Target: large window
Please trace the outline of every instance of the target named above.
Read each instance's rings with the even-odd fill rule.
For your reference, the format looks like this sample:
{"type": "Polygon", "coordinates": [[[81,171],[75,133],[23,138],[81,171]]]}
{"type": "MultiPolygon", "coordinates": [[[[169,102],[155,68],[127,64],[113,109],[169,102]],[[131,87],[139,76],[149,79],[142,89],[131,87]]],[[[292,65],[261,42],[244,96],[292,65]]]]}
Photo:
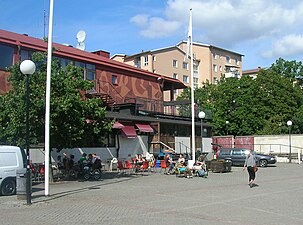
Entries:
{"type": "Polygon", "coordinates": [[[22,61],[30,59],[32,59],[32,57],[33,51],[21,49],[20,54],[20,60],[22,61]]]}
{"type": "Polygon", "coordinates": [[[171,76],[175,79],[178,79],[178,74],[177,73],[173,73],[173,76],[171,76]]]}
{"type": "Polygon", "coordinates": [[[214,64],[213,67],[213,71],[216,72],[217,72],[217,65],[214,64]]]}
{"type": "Polygon", "coordinates": [[[95,65],[91,64],[86,64],[82,62],[77,61],[73,64],[76,64],[74,65],[80,67],[84,69],[84,79],[88,80],[90,81],[95,80],[95,65]]]}
{"type": "Polygon", "coordinates": [[[5,69],[13,65],[14,48],[9,46],[4,45],[0,45],[0,69],[5,69]]]}
{"type": "Polygon", "coordinates": [[[70,64],[72,63],[72,61],[68,59],[63,58],[59,58],[61,67],[64,69],[70,64]]]}
{"type": "Polygon", "coordinates": [[[90,80],[95,80],[95,65],[91,64],[86,64],[85,72],[86,76],[86,80],[92,81],[90,80]]]}

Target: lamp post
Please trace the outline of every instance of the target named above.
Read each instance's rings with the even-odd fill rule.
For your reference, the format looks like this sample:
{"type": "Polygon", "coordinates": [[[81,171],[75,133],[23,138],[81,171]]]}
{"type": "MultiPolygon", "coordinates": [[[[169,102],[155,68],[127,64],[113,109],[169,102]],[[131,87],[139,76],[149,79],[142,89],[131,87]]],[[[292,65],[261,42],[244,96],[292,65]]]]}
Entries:
{"type": "Polygon", "coordinates": [[[22,73],[22,74],[26,75],[26,148],[27,160],[26,179],[26,188],[27,204],[30,205],[31,203],[31,179],[30,162],[30,158],[29,147],[30,143],[29,138],[29,100],[30,102],[29,95],[30,90],[29,85],[29,75],[32,75],[35,71],[36,67],[34,63],[30,60],[24,60],[20,65],[20,70],[22,73]]]}
{"type": "Polygon", "coordinates": [[[224,122],[226,123],[226,127],[228,128],[226,128],[227,134],[228,136],[228,133],[229,121],[224,122]]]}
{"type": "Polygon", "coordinates": [[[198,117],[200,118],[201,122],[201,154],[203,151],[203,120],[205,117],[205,112],[201,111],[200,113],[199,111],[198,117]]]}
{"type": "Polygon", "coordinates": [[[286,122],[288,123],[287,124],[289,132],[289,163],[291,163],[291,131],[292,121],[290,120],[286,122]]]}

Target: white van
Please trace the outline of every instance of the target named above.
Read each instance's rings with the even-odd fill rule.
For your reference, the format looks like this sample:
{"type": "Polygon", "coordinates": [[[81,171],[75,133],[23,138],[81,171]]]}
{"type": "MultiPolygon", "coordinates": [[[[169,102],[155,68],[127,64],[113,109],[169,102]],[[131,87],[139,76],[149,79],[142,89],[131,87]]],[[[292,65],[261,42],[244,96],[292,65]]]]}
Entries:
{"type": "Polygon", "coordinates": [[[0,146],[0,195],[12,195],[16,193],[16,174],[17,170],[26,168],[26,158],[25,151],[15,146],[0,146]]]}

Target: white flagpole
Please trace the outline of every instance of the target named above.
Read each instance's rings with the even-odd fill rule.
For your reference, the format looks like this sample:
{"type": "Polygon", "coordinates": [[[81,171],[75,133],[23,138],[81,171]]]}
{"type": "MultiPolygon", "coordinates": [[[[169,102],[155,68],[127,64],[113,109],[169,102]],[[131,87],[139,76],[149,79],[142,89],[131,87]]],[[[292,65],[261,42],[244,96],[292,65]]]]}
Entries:
{"type": "Polygon", "coordinates": [[[51,71],[52,51],[52,40],[53,20],[53,0],[50,0],[49,24],[48,39],[48,44],[47,65],[47,69],[46,90],[46,102],[45,123],[45,196],[49,196],[49,178],[50,170],[49,172],[50,164],[50,113],[50,97],[51,77],[51,71]]]}
{"type": "Polygon", "coordinates": [[[190,13],[189,30],[188,36],[190,43],[190,64],[191,82],[191,108],[192,126],[192,159],[194,163],[195,161],[195,111],[194,94],[193,69],[193,47],[192,24],[192,9],[190,9],[190,13]]]}

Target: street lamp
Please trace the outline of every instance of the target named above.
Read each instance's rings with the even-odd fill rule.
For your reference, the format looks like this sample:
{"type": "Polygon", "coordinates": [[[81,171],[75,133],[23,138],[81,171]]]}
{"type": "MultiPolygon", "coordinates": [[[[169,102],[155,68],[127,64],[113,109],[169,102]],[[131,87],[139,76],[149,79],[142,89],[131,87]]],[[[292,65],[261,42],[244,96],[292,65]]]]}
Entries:
{"type": "Polygon", "coordinates": [[[229,121],[224,122],[226,123],[226,124],[227,130],[226,128],[227,132],[227,136],[228,134],[229,121]]]}
{"type": "Polygon", "coordinates": [[[288,120],[290,121],[287,121],[287,125],[289,130],[289,163],[291,163],[291,131],[292,121],[288,120]]]}
{"type": "Polygon", "coordinates": [[[22,74],[26,75],[26,148],[27,160],[26,179],[26,188],[27,204],[30,205],[31,203],[31,176],[30,165],[30,161],[29,144],[30,146],[29,139],[29,100],[30,102],[29,95],[29,75],[31,75],[35,72],[36,68],[35,64],[30,60],[24,60],[20,65],[20,70],[22,73],[22,74]]]}
{"type": "Polygon", "coordinates": [[[205,117],[205,112],[201,111],[202,112],[199,112],[198,116],[201,120],[201,154],[203,151],[203,120],[205,117]]]}

